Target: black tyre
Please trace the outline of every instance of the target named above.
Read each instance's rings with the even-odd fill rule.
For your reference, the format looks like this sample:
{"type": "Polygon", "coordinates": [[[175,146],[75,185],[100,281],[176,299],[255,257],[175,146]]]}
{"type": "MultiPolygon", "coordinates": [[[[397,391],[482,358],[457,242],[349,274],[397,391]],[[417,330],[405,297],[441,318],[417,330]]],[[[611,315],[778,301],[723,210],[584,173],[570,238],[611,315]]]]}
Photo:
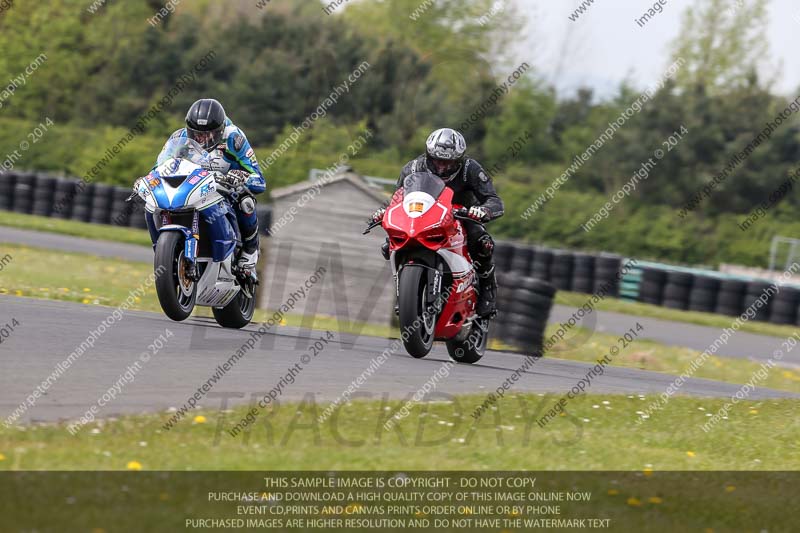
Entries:
{"type": "Polygon", "coordinates": [[[752,320],[761,321],[768,321],[772,304],[773,297],[775,294],[775,289],[774,285],[768,282],[758,281],[752,281],[747,284],[743,305],[745,309],[755,304],[756,300],[766,296],[767,303],[760,307],[754,306],[755,316],[752,320]]]}
{"type": "Polygon", "coordinates": [[[103,184],[95,184],[93,197],[91,202],[89,220],[94,223],[107,224],[110,222],[112,214],[112,207],[114,188],[111,186],[103,184]]]}
{"type": "Polygon", "coordinates": [[[449,355],[454,361],[462,363],[473,364],[480,360],[484,355],[488,339],[488,321],[478,317],[473,323],[468,337],[463,341],[447,341],[446,344],[449,355]]]}
{"type": "Polygon", "coordinates": [[[401,331],[405,333],[404,345],[407,351],[412,357],[419,358],[425,357],[431,350],[434,340],[434,331],[437,317],[428,301],[427,290],[427,281],[424,268],[415,266],[406,266],[401,271],[399,277],[399,319],[401,331]]]}
{"type": "Polygon", "coordinates": [[[534,248],[526,245],[517,245],[514,249],[513,255],[510,262],[509,270],[514,273],[523,276],[527,276],[530,270],[534,256],[534,248]]]}
{"type": "Polygon", "coordinates": [[[28,214],[32,213],[33,199],[33,193],[35,186],[35,174],[19,174],[16,180],[13,197],[14,198],[13,211],[28,214]]]}
{"type": "Polygon", "coordinates": [[[664,288],[663,281],[651,280],[643,277],[643,279],[640,285],[639,298],[642,302],[655,305],[661,305],[663,301],[663,292],[664,288]]]}
{"type": "Polygon", "coordinates": [[[715,313],[736,316],[742,314],[746,287],[746,283],[740,280],[732,279],[722,279],[720,284],[715,305],[715,313]]]}
{"type": "Polygon", "coordinates": [[[787,286],[783,286],[773,299],[770,314],[770,322],[778,324],[795,324],[796,320],[798,303],[800,303],[800,291],[793,287],[787,286]]]}
{"type": "Polygon", "coordinates": [[[688,309],[692,311],[705,312],[714,312],[715,304],[718,291],[695,287],[691,290],[689,301],[689,305],[688,309]]]}
{"type": "Polygon", "coordinates": [[[41,175],[36,177],[36,185],[33,192],[33,201],[32,214],[42,216],[50,216],[53,206],[53,200],[54,196],[56,179],[45,175],[41,175]]]}
{"type": "Polygon", "coordinates": [[[531,294],[522,298],[513,300],[508,306],[508,312],[532,317],[542,317],[546,320],[552,306],[552,299],[543,295],[531,294]]]}
{"type": "Polygon", "coordinates": [[[92,200],[94,193],[94,184],[89,184],[84,186],[81,191],[77,185],[76,188],[72,203],[71,219],[86,222],[90,222],[92,200]]]}
{"type": "Polygon", "coordinates": [[[53,210],[51,216],[63,219],[69,219],[72,214],[72,205],[76,194],[75,189],[77,182],[76,180],[58,180],[55,185],[53,210]]]}
{"type": "Polygon", "coordinates": [[[191,315],[195,304],[197,286],[195,282],[188,279],[185,274],[186,264],[184,257],[184,237],[180,232],[167,231],[160,235],[156,245],[154,263],[155,271],[160,273],[156,279],[156,290],[160,304],[165,314],[174,321],[183,321],[191,315]]]}
{"type": "Polygon", "coordinates": [[[527,277],[518,278],[517,285],[518,287],[529,291],[538,294],[552,298],[556,292],[556,288],[548,282],[533,278],[527,277]]]}
{"type": "Polygon", "coordinates": [[[663,305],[669,308],[684,310],[688,310],[691,289],[693,278],[692,274],[684,272],[670,271],[666,277],[667,282],[664,288],[663,297],[664,298],[663,305]]]}
{"type": "Polygon", "coordinates": [[[503,242],[496,242],[493,254],[494,260],[498,273],[505,273],[510,271],[510,266],[514,251],[514,247],[511,243],[503,242]]]}
{"type": "Polygon", "coordinates": [[[240,329],[248,325],[252,320],[256,304],[257,295],[254,290],[252,297],[246,296],[244,292],[240,290],[236,297],[224,308],[213,308],[212,312],[215,319],[220,326],[227,328],[240,329]]]}
{"type": "Polygon", "coordinates": [[[551,274],[551,268],[553,260],[553,253],[550,249],[538,248],[535,252],[529,275],[540,280],[549,281],[551,274]]]}
{"type": "Polygon", "coordinates": [[[0,209],[5,210],[12,210],[14,202],[13,201],[13,196],[15,185],[16,175],[11,173],[0,173],[0,209]]]}
{"type": "Polygon", "coordinates": [[[572,275],[572,291],[590,294],[594,291],[595,265],[596,261],[594,255],[583,253],[574,253],[574,267],[572,275]]]}

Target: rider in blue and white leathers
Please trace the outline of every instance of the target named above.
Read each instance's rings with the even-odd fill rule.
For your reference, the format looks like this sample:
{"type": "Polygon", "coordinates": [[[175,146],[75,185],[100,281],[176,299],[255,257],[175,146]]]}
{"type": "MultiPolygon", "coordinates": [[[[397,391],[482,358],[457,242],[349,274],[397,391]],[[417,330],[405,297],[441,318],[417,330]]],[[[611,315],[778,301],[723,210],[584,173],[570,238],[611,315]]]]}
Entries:
{"type": "MultiPolygon", "coordinates": [[[[259,254],[258,225],[254,195],[265,191],[266,183],[253,150],[244,133],[226,116],[222,107],[216,100],[206,99],[195,102],[186,117],[187,127],[176,130],[167,141],[179,138],[190,138],[200,143],[209,153],[214,164],[211,169],[226,174],[234,193],[231,199],[237,218],[242,238],[242,251],[238,260],[238,266],[242,272],[255,276],[256,266],[259,254]]],[[[147,222],[152,236],[157,239],[152,214],[147,214],[147,222]]]]}

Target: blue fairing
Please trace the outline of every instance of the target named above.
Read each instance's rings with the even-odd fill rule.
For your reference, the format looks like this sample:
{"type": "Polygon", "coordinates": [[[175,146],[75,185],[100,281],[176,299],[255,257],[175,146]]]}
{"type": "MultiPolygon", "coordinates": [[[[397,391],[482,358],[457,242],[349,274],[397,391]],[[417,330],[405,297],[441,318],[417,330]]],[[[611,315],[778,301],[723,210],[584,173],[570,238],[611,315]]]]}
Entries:
{"type": "Polygon", "coordinates": [[[235,251],[236,244],[239,239],[238,230],[235,214],[230,206],[227,202],[221,202],[210,207],[202,211],[201,215],[206,223],[209,225],[212,248],[212,252],[214,261],[218,262],[222,261],[235,251]]]}
{"type": "MultiPolygon", "coordinates": [[[[200,186],[199,180],[194,184],[190,183],[192,177],[203,177],[209,173],[202,169],[197,169],[189,175],[179,187],[171,202],[170,201],[164,189],[162,180],[156,187],[151,189],[156,203],[159,208],[167,210],[172,209],[180,209],[186,206],[186,203],[193,190],[200,186]]],[[[151,178],[161,178],[157,170],[153,170],[150,174],[151,178]]]]}
{"type": "MultiPolygon", "coordinates": [[[[216,262],[221,262],[235,252],[236,246],[240,238],[236,214],[227,201],[223,201],[200,210],[200,214],[209,229],[209,234],[202,239],[210,239],[213,259],[216,262]]],[[[201,169],[194,172],[181,184],[173,198],[170,202],[163,185],[163,179],[156,170],[151,171],[150,176],[151,180],[159,179],[159,183],[155,187],[151,186],[152,193],[158,208],[166,211],[183,209],[186,205],[187,199],[194,189],[200,185],[200,180],[195,184],[189,183],[191,177],[207,172],[201,169]]],[[[186,237],[188,246],[194,246],[194,241],[191,231],[187,228],[179,228],[172,226],[159,231],[183,231],[186,237]]],[[[195,255],[192,253],[187,253],[187,257],[195,255]]],[[[191,251],[187,247],[187,252],[191,251]]]]}

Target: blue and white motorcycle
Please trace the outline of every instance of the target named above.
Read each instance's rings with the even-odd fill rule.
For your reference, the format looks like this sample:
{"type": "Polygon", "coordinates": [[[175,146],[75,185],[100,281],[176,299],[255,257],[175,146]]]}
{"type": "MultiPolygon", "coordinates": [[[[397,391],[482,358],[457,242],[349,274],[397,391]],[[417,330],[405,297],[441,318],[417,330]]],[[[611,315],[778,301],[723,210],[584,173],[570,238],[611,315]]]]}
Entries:
{"type": "Polygon", "coordinates": [[[178,322],[190,317],[195,305],[211,307],[216,321],[223,327],[242,328],[252,320],[256,302],[255,280],[238,276],[235,259],[241,247],[241,236],[235,213],[228,198],[235,193],[222,173],[214,170],[214,160],[197,142],[183,137],[169,140],[159,156],[156,165],[149,175],[138,179],[133,190],[144,200],[146,212],[152,213],[158,234],[155,249],[154,267],[157,275],[156,288],[160,305],[167,316],[178,322]]]}

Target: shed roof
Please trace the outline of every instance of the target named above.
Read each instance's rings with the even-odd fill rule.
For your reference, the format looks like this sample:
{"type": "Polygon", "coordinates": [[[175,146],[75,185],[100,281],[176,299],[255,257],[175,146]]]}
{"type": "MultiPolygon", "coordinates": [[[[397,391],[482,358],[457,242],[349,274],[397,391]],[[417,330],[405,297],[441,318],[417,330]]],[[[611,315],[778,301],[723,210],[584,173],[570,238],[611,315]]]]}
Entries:
{"type": "Polygon", "coordinates": [[[338,183],[346,183],[351,185],[372,198],[377,202],[382,203],[388,199],[389,195],[372,186],[357,174],[349,172],[337,175],[327,180],[323,178],[319,180],[313,181],[307,180],[287,186],[275,189],[271,193],[271,197],[275,200],[300,193],[320,185],[323,187],[338,183]]]}

